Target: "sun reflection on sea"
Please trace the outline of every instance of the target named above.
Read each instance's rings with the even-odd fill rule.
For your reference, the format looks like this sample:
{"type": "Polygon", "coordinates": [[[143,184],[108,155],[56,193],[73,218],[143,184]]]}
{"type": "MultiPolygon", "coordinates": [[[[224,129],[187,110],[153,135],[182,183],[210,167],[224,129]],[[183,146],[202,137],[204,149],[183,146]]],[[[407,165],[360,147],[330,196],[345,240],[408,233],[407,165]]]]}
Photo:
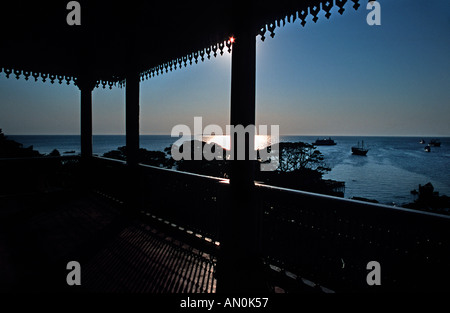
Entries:
{"type": "MultiPolygon", "coordinates": [[[[217,135],[213,136],[205,136],[201,139],[207,143],[215,143],[227,150],[230,150],[230,136],[228,135],[217,135]]],[[[271,141],[272,139],[270,135],[256,135],[255,138],[255,149],[258,150],[265,148],[273,143],[271,141]]]]}

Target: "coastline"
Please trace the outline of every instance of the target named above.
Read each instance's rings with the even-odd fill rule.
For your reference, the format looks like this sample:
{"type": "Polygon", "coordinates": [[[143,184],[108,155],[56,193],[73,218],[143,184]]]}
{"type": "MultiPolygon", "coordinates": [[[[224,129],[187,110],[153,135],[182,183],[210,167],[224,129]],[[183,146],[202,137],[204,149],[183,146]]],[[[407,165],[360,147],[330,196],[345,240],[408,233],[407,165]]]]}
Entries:
{"type": "MultiPolygon", "coordinates": [[[[383,204],[400,206],[407,203],[411,203],[415,198],[409,191],[418,188],[419,183],[423,185],[430,181],[440,194],[450,194],[450,178],[444,175],[450,160],[450,137],[439,137],[442,142],[442,147],[434,149],[430,154],[423,153],[423,146],[418,143],[421,138],[427,139],[433,137],[417,137],[411,136],[405,137],[391,136],[387,137],[373,136],[362,137],[348,136],[331,136],[337,141],[337,146],[320,146],[316,148],[325,155],[325,160],[332,170],[324,176],[324,179],[331,179],[339,181],[346,181],[345,198],[350,198],[354,196],[376,200],[383,204]],[[350,149],[359,140],[364,140],[370,149],[367,157],[352,156],[350,149]]],[[[56,148],[63,155],[72,155],[80,152],[78,135],[7,135],[8,138],[21,142],[25,147],[32,144],[36,150],[42,153],[49,153],[56,148]],[[76,151],[71,154],[63,154],[69,151],[76,151]]],[[[105,153],[125,145],[125,135],[93,135],[93,151],[95,155],[101,156],[105,153]]],[[[167,135],[141,135],[141,147],[152,151],[162,151],[178,138],[167,135]]],[[[284,136],[280,136],[280,141],[296,141],[313,142],[322,136],[284,136]]]]}

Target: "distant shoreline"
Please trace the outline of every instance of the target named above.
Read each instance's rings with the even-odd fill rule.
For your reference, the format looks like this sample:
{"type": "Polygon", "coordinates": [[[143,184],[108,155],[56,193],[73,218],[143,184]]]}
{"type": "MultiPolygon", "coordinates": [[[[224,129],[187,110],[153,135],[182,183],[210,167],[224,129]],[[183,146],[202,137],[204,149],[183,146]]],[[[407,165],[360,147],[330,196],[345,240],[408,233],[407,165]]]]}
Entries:
{"type": "MultiPolygon", "coordinates": [[[[430,181],[440,193],[450,195],[450,176],[445,175],[450,164],[450,137],[401,136],[328,136],[332,138],[338,144],[334,146],[321,146],[317,149],[324,154],[327,165],[333,169],[323,178],[346,182],[345,197],[349,198],[353,196],[376,200],[384,204],[394,204],[398,205],[411,202],[413,198],[409,191],[418,188],[418,184],[425,184],[430,181]],[[370,149],[369,154],[365,157],[353,156],[350,148],[362,140],[370,149]],[[418,142],[422,139],[428,142],[430,138],[438,138],[442,143],[442,147],[436,148],[432,147],[430,153],[424,152],[424,146],[418,142]]],[[[63,154],[67,151],[75,151],[75,154],[80,153],[80,135],[12,135],[4,134],[9,138],[20,142],[26,147],[32,145],[35,150],[47,154],[56,149],[63,154]]],[[[101,156],[105,153],[126,145],[125,135],[93,135],[93,154],[101,156]]],[[[140,134],[140,147],[152,151],[163,151],[180,137],[172,137],[168,135],[154,135],[140,134]]],[[[299,136],[289,135],[280,135],[280,141],[301,142],[314,143],[316,139],[326,137],[318,135],[299,136]]]]}

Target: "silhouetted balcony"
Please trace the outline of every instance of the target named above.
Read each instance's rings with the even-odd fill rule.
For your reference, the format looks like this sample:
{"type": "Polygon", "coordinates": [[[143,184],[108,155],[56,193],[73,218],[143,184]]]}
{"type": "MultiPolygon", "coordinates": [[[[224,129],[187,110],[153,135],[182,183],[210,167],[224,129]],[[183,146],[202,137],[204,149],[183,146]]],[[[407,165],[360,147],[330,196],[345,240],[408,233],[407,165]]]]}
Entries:
{"type": "MultiPolygon", "coordinates": [[[[3,257],[9,256],[11,269],[10,285],[19,288],[31,277],[45,275],[50,286],[64,288],[65,281],[59,277],[59,284],[53,285],[59,275],[56,264],[62,272],[70,258],[83,263],[83,287],[85,291],[182,292],[216,292],[216,284],[220,285],[217,267],[222,257],[221,242],[228,226],[223,216],[229,208],[229,185],[228,180],[142,165],[132,172],[124,162],[97,157],[82,166],[78,157],[47,158],[1,160],[2,178],[2,241],[6,243],[3,257]],[[130,186],[130,174],[138,183],[130,186]],[[33,272],[38,265],[43,266],[39,272],[33,272]],[[16,185],[10,178],[18,178],[16,185]]],[[[255,203],[263,218],[259,235],[261,256],[264,266],[261,275],[266,283],[268,292],[281,291],[291,292],[308,291],[328,292],[365,291],[448,290],[446,283],[449,273],[449,217],[433,214],[257,184],[255,203]],[[369,261],[380,262],[382,270],[382,286],[369,286],[366,281],[367,271],[366,266],[369,261]]]]}
{"type": "MultiPolygon", "coordinates": [[[[0,22],[3,30],[0,69],[7,77],[74,83],[80,90],[80,119],[81,157],[53,157],[0,160],[0,289],[5,290],[28,291],[118,291],[151,293],[246,291],[287,292],[311,291],[318,292],[363,291],[448,290],[450,255],[450,217],[315,194],[254,183],[255,175],[254,163],[249,159],[230,163],[230,181],[139,164],[140,82],[232,50],[229,125],[256,125],[256,38],[274,37],[276,29],[297,19],[303,27],[309,14],[315,23],[321,11],[328,20],[334,5],[342,15],[345,5],[358,9],[360,0],[234,1],[211,1],[129,2],[83,1],[83,23],[75,28],[66,23],[67,8],[51,2],[11,2],[2,9],[6,12],[0,22]],[[92,156],[92,90],[100,85],[125,87],[125,119],[127,163],[92,156]],[[66,283],[66,265],[70,260],[82,263],[82,285],[75,290],[66,283]],[[381,264],[381,286],[371,286],[367,283],[368,265],[372,260],[381,264]]],[[[248,137],[245,141],[246,152],[251,146],[248,137]]]]}

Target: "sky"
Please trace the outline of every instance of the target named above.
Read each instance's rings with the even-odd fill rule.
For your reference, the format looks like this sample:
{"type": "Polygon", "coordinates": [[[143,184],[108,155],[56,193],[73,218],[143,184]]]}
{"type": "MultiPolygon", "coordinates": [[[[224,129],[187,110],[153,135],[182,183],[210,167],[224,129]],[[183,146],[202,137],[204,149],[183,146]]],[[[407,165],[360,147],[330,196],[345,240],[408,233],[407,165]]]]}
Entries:
{"type": "MultiPolygon", "coordinates": [[[[322,11],[316,24],[308,17],[306,26],[302,27],[299,20],[276,29],[274,39],[267,34],[263,43],[257,35],[256,124],[280,125],[280,133],[286,135],[437,136],[450,136],[450,1],[436,0],[380,0],[381,12],[381,25],[369,26],[366,22],[367,11],[364,0],[356,12],[348,1],[344,14],[340,15],[334,6],[328,21],[322,11]]],[[[193,128],[194,116],[203,116],[203,125],[218,124],[224,129],[229,120],[231,69],[231,55],[226,52],[221,56],[141,82],[140,134],[169,134],[176,124],[185,124],[193,128]]],[[[13,74],[8,80],[2,72],[0,78],[0,126],[6,135],[45,134],[80,134],[80,93],[76,86],[30,80],[16,79],[13,74]]],[[[104,89],[100,87],[93,91],[93,134],[125,134],[125,88],[104,89]]]]}

